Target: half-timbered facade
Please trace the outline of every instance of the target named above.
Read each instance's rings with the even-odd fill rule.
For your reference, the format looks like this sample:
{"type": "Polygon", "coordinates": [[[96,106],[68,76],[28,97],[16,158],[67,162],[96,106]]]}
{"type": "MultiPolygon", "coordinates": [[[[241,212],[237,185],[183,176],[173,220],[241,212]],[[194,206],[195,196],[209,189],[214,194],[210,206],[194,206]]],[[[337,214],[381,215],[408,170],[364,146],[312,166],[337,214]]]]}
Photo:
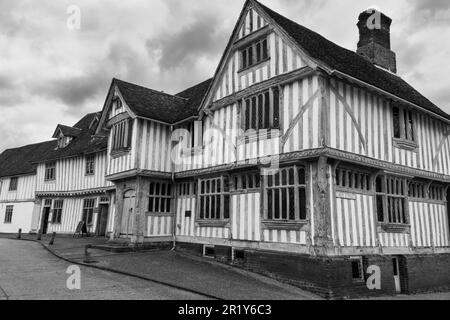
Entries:
{"type": "MultiPolygon", "coordinates": [[[[173,242],[181,249],[187,249],[259,270],[327,294],[347,295],[383,292],[410,292],[450,285],[450,231],[448,206],[450,177],[450,117],[397,75],[397,62],[390,44],[390,18],[375,11],[362,12],[358,22],[360,37],[357,52],[349,51],[273,11],[255,0],[247,0],[244,6],[213,78],[173,95],[113,79],[102,112],[89,116],[73,127],[59,125],[54,134],[56,149],[38,162],[36,175],[22,180],[33,179],[36,186],[34,211],[39,213],[39,226],[47,231],[71,232],[79,220],[86,220],[91,232],[98,232],[103,204],[109,204],[105,227],[113,240],[128,239],[132,245],[142,246],[147,242],[173,242]],[[369,291],[365,283],[373,270],[381,272],[381,290],[369,291]],[[380,27],[368,26],[374,18],[380,27]]],[[[2,197],[13,195],[5,193],[7,174],[3,180],[2,197]]],[[[0,206],[9,200],[1,198],[0,206]]]]}

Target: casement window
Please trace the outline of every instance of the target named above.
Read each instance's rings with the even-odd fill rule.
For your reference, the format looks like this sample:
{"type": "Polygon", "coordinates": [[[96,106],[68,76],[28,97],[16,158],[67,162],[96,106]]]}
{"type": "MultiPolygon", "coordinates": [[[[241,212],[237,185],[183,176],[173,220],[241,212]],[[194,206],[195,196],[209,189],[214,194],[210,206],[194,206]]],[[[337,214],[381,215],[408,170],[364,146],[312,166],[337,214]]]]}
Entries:
{"type": "Polygon", "coordinates": [[[119,99],[121,98],[116,97],[113,103],[114,110],[118,110],[122,108],[123,105],[121,100],[119,99]]]}
{"type": "Polygon", "coordinates": [[[231,176],[232,188],[233,191],[242,191],[256,189],[260,189],[260,182],[261,178],[259,172],[252,172],[254,173],[249,172],[251,173],[242,173],[234,174],[231,176]]]}
{"type": "Polygon", "coordinates": [[[407,194],[408,196],[407,188],[408,184],[406,179],[402,178],[387,176],[378,176],[376,180],[376,203],[378,222],[390,224],[408,224],[407,215],[407,194]]]}
{"type": "Polygon", "coordinates": [[[445,201],[444,188],[443,186],[435,185],[431,185],[429,188],[429,198],[430,200],[439,201],[445,201]]]}
{"type": "Polygon", "coordinates": [[[419,199],[427,199],[427,187],[426,183],[417,181],[411,181],[409,184],[408,191],[408,195],[410,198],[419,199]]]}
{"type": "Polygon", "coordinates": [[[279,129],[280,125],[280,114],[279,89],[276,87],[248,98],[240,102],[243,117],[242,118],[243,121],[242,126],[245,131],[250,130],[273,129],[279,129]]]}
{"type": "Polygon", "coordinates": [[[112,127],[112,151],[126,151],[131,148],[132,134],[132,129],[133,121],[128,119],[120,122],[116,124],[112,127]]]}
{"type": "Polygon", "coordinates": [[[336,168],[336,186],[340,188],[350,189],[354,190],[363,191],[371,191],[370,178],[370,173],[360,172],[344,168],[336,168]]]}
{"type": "Polygon", "coordinates": [[[45,181],[52,181],[56,180],[56,162],[45,163],[45,181]]]}
{"type": "Polygon", "coordinates": [[[17,191],[18,185],[18,177],[12,177],[11,179],[10,177],[9,187],[9,191],[17,191]]]}
{"type": "Polygon", "coordinates": [[[82,221],[86,222],[87,225],[92,225],[93,223],[93,216],[95,204],[96,199],[85,199],[83,204],[82,221]]]}
{"type": "Polygon", "coordinates": [[[198,216],[200,220],[226,220],[230,218],[229,205],[230,199],[228,177],[220,177],[209,179],[200,179],[198,183],[198,197],[199,201],[198,212],[198,216]]]}
{"type": "Polygon", "coordinates": [[[306,183],[305,168],[298,166],[292,166],[294,167],[281,168],[277,174],[273,175],[264,176],[264,197],[265,219],[269,221],[301,221],[306,219],[306,183]]]}
{"type": "Polygon", "coordinates": [[[12,205],[8,205],[7,207],[6,205],[5,217],[4,222],[5,224],[9,224],[12,223],[13,210],[13,206],[12,205]]]}
{"type": "Polygon", "coordinates": [[[393,108],[393,118],[394,138],[399,139],[405,140],[413,142],[415,141],[415,134],[414,117],[412,111],[405,108],[397,106],[393,108]]]}
{"type": "Polygon", "coordinates": [[[256,65],[268,59],[269,59],[268,41],[266,37],[257,41],[240,50],[241,66],[242,70],[256,65]]]}
{"type": "Polygon", "coordinates": [[[171,183],[165,182],[150,182],[148,200],[149,198],[148,211],[151,213],[171,213],[172,187],[171,183]]]}
{"type": "Polygon", "coordinates": [[[50,221],[54,224],[61,224],[62,218],[62,214],[64,201],[62,200],[54,200],[53,203],[53,207],[52,212],[53,210],[52,217],[52,221],[50,221]]]}
{"type": "Polygon", "coordinates": [[[178,185],[177,192],[178,196],[183,197],[196,195],[197,189],[197,183],[195,182],[183,182],[179,184],[178,185]]]}
{"type": "Polygon", "coordinates": [[[94,175],[95,173],[95,155],[88,155],[90,156],[86,156],[85,160],[86,164],[86,168],[85,174],[88,175],[94,175]]]}

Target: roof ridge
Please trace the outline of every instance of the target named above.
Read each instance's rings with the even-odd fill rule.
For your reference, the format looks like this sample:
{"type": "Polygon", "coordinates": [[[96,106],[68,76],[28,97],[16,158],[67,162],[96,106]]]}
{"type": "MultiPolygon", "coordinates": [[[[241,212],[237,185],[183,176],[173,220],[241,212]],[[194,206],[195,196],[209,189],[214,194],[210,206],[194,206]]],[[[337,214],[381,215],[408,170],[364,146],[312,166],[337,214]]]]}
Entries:
{"type": "Polygon", "coordinates": [[[174,98],[186,100],[188,100],[188,99],[181,97],[179,97],[179,96],[164,92],[165,91],[159,91],[155,89],[150,88],[130,82],[122,80],[117,78],[113,78],[113,81],[118,81],[127,84],[131,85],[144,89],[163,95],[170,96],[168,97],[174,98]]]}

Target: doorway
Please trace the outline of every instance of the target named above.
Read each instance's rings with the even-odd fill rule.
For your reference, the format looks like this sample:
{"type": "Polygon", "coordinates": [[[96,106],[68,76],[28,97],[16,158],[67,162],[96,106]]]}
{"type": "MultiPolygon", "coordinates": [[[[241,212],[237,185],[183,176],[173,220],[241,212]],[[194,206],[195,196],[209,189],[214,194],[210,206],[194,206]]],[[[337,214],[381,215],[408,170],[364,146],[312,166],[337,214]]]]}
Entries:
{"type": "Polygon", "coordinates": [[[398,258],[394,258],[392,259],[393,265],[393,272],[394,278],[395,292],[398,294],[400,294],[402,290],[401,289],[400,269],[399,260],[398,258]]]}
{"type": "Polygon", "coordinates": [[[123,205],[122,216],[121,231],[121,235],[124,236],[130,236],[133,234],[134,216],[135,199],[136,195],[135,190],[129,190],[124,194],[123,205]]]}
{"type": "Polygon", "coordinates": [[[42,234],[47,234],[48,230],[49,219],[50,215],[51,208],[50,206],[46,206],[43,208],[43,212],[42,229],[42,234]]]}
{"type": "Polygon", "coordinates": [[[96,235],[99,236],[106,236],[108,219],[109,208],[109,204],[100,204],[99,209],[99,213],[97,218],[96,235]]]}

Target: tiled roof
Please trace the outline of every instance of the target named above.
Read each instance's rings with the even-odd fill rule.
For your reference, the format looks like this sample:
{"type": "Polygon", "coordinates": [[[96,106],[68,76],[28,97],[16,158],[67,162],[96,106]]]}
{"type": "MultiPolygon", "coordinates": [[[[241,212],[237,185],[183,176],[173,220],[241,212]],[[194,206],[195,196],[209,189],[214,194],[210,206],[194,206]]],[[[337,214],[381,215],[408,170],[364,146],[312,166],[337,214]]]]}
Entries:
{"type": "Polygon", "coordinates": [[[376,87],[410,102],[450,120],[450,116],[422,95],[415,89],[405,81],[398,76],[390,73],[379,68],[363,57],[354,52],[339,46],[316,33],[279,14],[260,3],[255,1],[275,22],[287,32],[310,57],[323,63],[330,68],[337,70],[350,76],[376,87]]]}
{"type": "Polygon", "coordinates": [[[13,149],[9,149],[3,152],[0,156],[0,177],[31,174],[35,172],[38,163],[43,162],[93,153],[105,150],[107,147],[107,137],[94,137],[96,126],[90,127],[94,119],[100,113],[91,113],[84,117],[76,124],[71,128],[80,133],[71,142],[68,146],[62,149],[57,149],[57,141],[54,140],[13,149]]]}
{"type": "Polygon", "coordinates": [[[117,79],[112,80],[117,86],[125,101],[132,111],[138,116],[171,124],[181,121],[193,116],[197,115],[197,109],[208,89],[211,79],[190,88],[176,95],[173,95],[147,88],[117,79]]]}
{"type": "Polygon", "coordinates": [[[81,133],[81,129],[73,127],[71,127],[59,124],[56,129],[55,132],[54,138],[56,138],[56,136],[58,129],[61,130],[62,134],[65,136],[71,137],[75,137],[79,135],[81,133]]]}
{"type": "Polygon", "coordinates": [[[11,176],[33,174],[36,170],[37,164],[33,162],[44,158],[48,152],[50,152],[55,149],[57,144],[55,140],[29,145],[23,147],[5,150],[0,156],[0,177],[7,177],[11,176]]]}

